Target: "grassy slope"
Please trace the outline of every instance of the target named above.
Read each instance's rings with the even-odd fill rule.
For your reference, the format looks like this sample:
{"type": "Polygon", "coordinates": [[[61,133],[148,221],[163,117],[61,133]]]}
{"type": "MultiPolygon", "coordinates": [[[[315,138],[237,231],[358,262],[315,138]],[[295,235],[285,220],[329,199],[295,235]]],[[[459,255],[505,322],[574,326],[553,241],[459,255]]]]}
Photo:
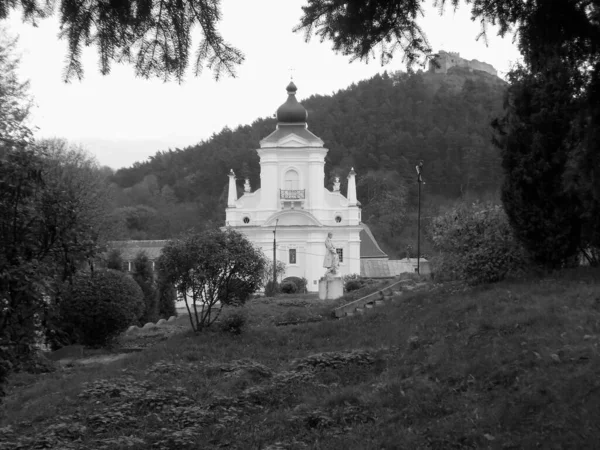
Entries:
{"type": "MultiPolygon", "coordinates": [[[[308,448],[326,449],[509,448],[594,448],[600,440],[600,271],[594,270],[566,271],[552,278],[525,282],[506,282],[469,291],[442,288],[432,292],[404,294],[397,302],[372,310],[363,316],[285,327],[272,325],[284,316],[305,317],[323,313],[306,300],[270,305],[264,299],[254,306],[251,329],[239,337],[211,331],[198,336],[182,333],[142,353],[99,369],[80,369],[52,374],[31,385],[14,390],[4,407],[0,431],[0,449],[45,442],[52,448],[254,448],[259,449],[308,448]]],[[[27,382],[22,377],[12,382],[27,382]]]]}

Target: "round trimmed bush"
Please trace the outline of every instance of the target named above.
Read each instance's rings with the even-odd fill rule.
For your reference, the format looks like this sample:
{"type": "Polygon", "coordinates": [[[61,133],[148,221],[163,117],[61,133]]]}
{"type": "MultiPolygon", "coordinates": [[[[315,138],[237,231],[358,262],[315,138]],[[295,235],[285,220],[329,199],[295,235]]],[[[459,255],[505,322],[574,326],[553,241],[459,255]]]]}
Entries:
{"type": "Polygon", "coordinates": [[[72,285],[68,289],[60,304],[61,325],[71,334],[76,342],[90,346],[100,346],[105,344],[122,332],[130,325],[138,320],[144,312],[144,295],[140,287],[132,278],[121,272],[110,269],[97,270],[92,273],[86,272],[77,274],[73,279],[72,285]]]}
{"type": "Polygon", "coordinates": [[[290,280],[287,280],[282,282],[280,288],[282,293],[289,294],[291,294],[296,293],[297,289],[298,289],[296,283],[290,280]]]}
{"type": "Polygon", "coordinates": [[[290,281],[288,282],[293,282],[296,286],[296,293],[306,293],[307,289],[307,279],[294,276],[284,278],[283,282],[290,281]]]}

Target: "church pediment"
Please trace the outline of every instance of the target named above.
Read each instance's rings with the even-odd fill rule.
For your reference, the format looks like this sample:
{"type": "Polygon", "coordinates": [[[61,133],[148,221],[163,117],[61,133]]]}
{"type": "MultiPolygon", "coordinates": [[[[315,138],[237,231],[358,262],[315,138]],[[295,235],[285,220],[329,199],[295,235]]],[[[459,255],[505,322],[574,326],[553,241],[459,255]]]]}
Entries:
{"type": "Polygon", "coordinates": [[[272,133],[260,142],[261,148],[276,147],[287,147],[291,148],[312,147],[323,147],[323,141],[308,130],[305,126],[295,125],[288,125],[286,126],[280,126],[272,133]]]}
{"type": "Polygon", "coordinates": [[[278,226],[323,226],[321,222],[310,213],[302,210],[284,210],[272,215],[264,224],[265,227],[278,226]]]}

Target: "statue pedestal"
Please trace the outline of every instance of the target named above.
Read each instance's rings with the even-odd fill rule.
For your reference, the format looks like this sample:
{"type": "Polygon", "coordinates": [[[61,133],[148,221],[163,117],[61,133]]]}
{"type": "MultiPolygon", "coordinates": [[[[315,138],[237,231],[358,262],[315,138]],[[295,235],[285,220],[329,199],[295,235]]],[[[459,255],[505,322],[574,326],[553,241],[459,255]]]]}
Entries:
{"type": "Polygon", "coordinates": [[[340,298],[343,294],[343,283],[342,279],[338,277],[329,279],[325,278],[319,281],[319,298],[322,300],[334,300],[340,298]]]}

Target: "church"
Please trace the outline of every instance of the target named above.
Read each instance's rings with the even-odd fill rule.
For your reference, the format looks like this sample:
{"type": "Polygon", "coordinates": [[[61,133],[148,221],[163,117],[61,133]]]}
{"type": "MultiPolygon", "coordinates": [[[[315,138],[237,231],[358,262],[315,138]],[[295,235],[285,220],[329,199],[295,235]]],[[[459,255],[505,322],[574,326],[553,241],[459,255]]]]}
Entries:
{"type": "Polygon", "coordinates": [[[354,169],[349,170],[346,197],[340,191],[340,181],[337,177],[331,191],[325,187],[325,157],[328,151],[321,139],[309,131],[307,124],[307,111],[296,99],[296,86],[291,81],[287,88],[287,100],[277,110],[277,125],[275,130],[261,141],[257,152],[260,159],[260,189],[252,191],[249,180],[245,180],[243,195],[238,198],[235,172],[230,172],[225,226],[243,233],[272,260],[275,239],[276,245],[276,259],[285,263],[286,271],[284,277],[301,277],[308,281],[307,287],[309,291],[317,291],[319,279],[323,276],[326,270],[323,266],[326,249],[324,243],[329,232],[333,234],[333,239],[339,259],[339,276],[361,273],[361,259],[388,260],[387,256],[379,247],[367,227],[361,223],[361,209],[356,193],[356,174],[354,169]]]}

